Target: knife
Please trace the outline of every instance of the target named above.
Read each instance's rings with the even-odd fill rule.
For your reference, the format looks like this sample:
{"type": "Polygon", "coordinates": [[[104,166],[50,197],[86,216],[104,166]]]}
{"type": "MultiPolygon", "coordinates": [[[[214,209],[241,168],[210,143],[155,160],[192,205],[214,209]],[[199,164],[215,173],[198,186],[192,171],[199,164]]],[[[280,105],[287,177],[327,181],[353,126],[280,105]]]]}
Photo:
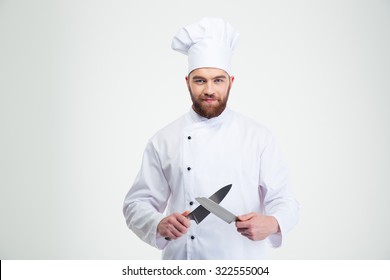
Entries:
{"type": "MultiPolygon", "coordinates": [[[[198,224],[206,217],[210,214],[210,213],[211,212],[201,205],[200,205],[185,217],[189,218],[187,219],[193,220],[198,224]]],[[[230,184],[223,187],[209,197],[210,200],[217,204],[221,202],[230,190],[232,186],[232,184],[230,184]]]]}
{"type": "Polygon", "coordinates": [[[195,199],[200,203],[201,207],[202,206],[206,209],[214,214],[229,224],[237,220],[237,216],[232,213],[213,201],[208,198],[204,197],[199,197],[195,199]]]}
{"type": "MultiPolygon", "coordinates": [[[[206,217],[210,214],[210,213],[211,212],[201,205],[200,205],[187,215],[186,216],[189,220],[193,220],[198,224],[206,217]]],[[[223,187],[216,192],[207,199],[209,199],[218,205],[225,197],[230,190],[232,186],[232,184],[230,184],[223,187]]],[[[165,237],[166,240],[172,240],[168,237],[165,237]]]]}

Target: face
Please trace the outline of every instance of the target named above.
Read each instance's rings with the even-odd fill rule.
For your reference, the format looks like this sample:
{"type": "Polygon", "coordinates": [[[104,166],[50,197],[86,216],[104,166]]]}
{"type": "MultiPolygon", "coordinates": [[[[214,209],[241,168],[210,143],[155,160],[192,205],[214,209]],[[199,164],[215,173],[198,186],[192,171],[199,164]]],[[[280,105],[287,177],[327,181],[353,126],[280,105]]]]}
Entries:
{"type": "Polygon", "coordinates": [[[234,80],[233,76],[231,77],[223,70],[215,68],[200,68],[192,71],[186,79],[188,88],[190,93],[193,104],[193,108],[195,112],[204,117],[209,119],[220,115],[226,107],[231,86],[234,80]]]}

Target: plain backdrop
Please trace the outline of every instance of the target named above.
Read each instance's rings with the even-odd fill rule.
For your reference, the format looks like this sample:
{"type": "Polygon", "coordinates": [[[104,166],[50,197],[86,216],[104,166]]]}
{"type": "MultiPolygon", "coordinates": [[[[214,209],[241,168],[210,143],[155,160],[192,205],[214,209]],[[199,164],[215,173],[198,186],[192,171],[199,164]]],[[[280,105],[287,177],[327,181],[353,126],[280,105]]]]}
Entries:
{"type": "Polygon", "coordinates": [[[282,248],[271,251],[271,259],[390,259],[390,182],[389,178],[390,156],[390,1],[369,0],[365,1],[301,1],[176,0],[172,1],[92,0],[0,0],[0,259],[160,259],[160,251],[140,241],[127,227],[122,212],[123,200],[138,171],[146,142],[156,131],[189,110],[191,103],[185,84],[187,61],[185,56],[170,49],[171,39],[179,28],[207,16],[225,18],[242,34],[233,61],[235,80],[228,106],[258,121],[275,133],[290,166],[295,195],[301,204],[301,221],[288,236],[282,248]]]}

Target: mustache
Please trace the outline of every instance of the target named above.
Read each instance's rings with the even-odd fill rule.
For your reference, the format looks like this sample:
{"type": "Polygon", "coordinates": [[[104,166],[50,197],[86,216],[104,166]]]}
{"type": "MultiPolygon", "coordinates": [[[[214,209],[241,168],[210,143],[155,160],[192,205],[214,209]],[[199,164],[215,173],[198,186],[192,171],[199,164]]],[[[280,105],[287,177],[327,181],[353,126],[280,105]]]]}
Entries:
{"type": "Polygon", "coordinates": [[[208,99],[219,100],[214,94],[213,94],[203,94],[198,98],[202,100],[208,99]]]}

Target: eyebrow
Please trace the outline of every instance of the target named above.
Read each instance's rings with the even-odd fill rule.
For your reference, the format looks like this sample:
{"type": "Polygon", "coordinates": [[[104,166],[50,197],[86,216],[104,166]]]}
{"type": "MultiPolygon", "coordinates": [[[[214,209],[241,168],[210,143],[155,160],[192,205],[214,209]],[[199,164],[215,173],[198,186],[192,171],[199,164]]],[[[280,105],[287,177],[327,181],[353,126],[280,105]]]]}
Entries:
{"type": "MultiPolygon", "coordinates": [[[[211,80],[218,79],[226,79],[228,78],[224,75],[218,75],[220,76],[216,76],[212,78],[211,79],[211,80]]],[[[193,79],[192,80],[200,79],[207,80],[207,79],[201,76],[195,76],[191,78],[193,79]]]]}

